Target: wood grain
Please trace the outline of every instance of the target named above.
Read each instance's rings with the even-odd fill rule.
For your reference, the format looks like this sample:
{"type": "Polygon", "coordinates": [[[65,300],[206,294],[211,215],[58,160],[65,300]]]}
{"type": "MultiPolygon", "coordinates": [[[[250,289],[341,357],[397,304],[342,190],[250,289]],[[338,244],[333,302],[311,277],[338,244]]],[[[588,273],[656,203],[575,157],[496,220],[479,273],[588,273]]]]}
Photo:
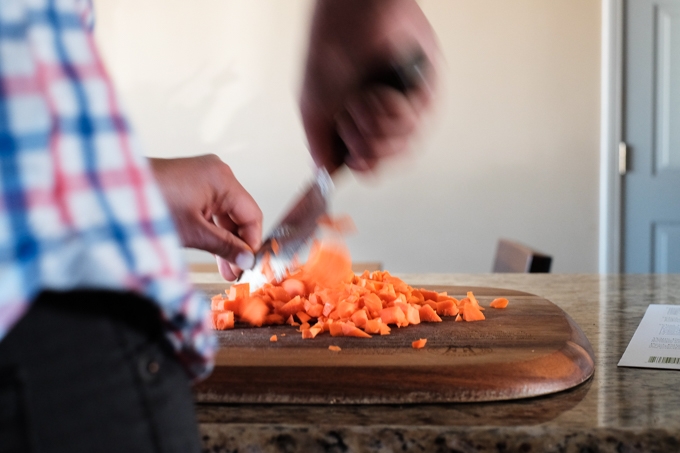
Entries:
{"type": "MultiPolygon", "coordinates": [[[[463,297],[468,289],[473,291],[482,305],[487,306],[494,297],[506,297],[511,301],[507,309],[486,308],[484,322],[454,322],[453,318],[445,318],[443,323],[425,323],[400,329],[394,327],[390,336],[375,336],[370,339],[335,337],[325,334],[310,340],[303,340],[293,326],[254,328],[239,326],[234,330],[218,332],[220,346],[213,374],[194,389],[197,402],[352,404],[497,401],[531,397],[562,391],[586,381],[594,373],[594,352],[583,332],[566,313],[550,301],[535,295],[512,290],[475,287],[431,286],[427,288],[463,297]],[[426,348],[418,350],[412,349],[411,342],[420,338],[428,338],[426,348]],[[341,352],[328,351],[328,345],[341,346],[341,352]],[[279,337],[274,344],[268,340],[273,333],[279,337]]],[[[200,288],[210,294],[216,293],[215,288],[208,285],[200,288]]]]}

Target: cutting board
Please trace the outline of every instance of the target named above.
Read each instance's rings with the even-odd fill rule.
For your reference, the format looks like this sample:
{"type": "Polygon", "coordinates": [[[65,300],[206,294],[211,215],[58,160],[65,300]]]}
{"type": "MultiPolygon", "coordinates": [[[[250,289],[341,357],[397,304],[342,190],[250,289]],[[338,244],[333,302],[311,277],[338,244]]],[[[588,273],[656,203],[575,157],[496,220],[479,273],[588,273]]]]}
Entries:
{"type": "MultiPolygon", "coordinates": [[[[214,371],[208,379],[195,387],[197,402],[352,404],[391,404],[441,402],[474,402],[507,400],[538,396],[566,390],[587,380],[594,373],[594,354],[590,343],[576,323],[560,308],[542,297],[519,291],[481,287],[427,286],[461,299],[471,289],[484,308],[496,297],[507,297],[510,302],[506,309],[485,308],[485,322],[455,322],[453,317],[443,317],[442,323],[424,323],[403,328],[393,327],[390,335],[365,339],[345,337],[332,337],[327,333],[305,341],[293,326],[254,328],[237,324],[236,329],[218,332],[220,346],[214,371]],[[411,342],[420,338],[428,338],[424,349],[412,349],[411,342]],[[334,352],[327,349],[331,345],[339,346],[342,351],[334,352]],[[274,333],[278,338],[278,342],[269,342],[274,333]]],[[[198,286],[210,295],[220,293],[224,288],[207,285],[198,286]]]]}

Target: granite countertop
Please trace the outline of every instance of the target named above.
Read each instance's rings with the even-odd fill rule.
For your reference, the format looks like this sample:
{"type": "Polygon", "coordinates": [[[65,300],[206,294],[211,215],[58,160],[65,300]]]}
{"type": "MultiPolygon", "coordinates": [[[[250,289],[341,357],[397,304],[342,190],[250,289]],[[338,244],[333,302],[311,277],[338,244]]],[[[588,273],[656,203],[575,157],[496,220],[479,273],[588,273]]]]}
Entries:
{"type": "MultiPolygon", "coordinates": [[[[445,404],[387,405],[294,405],[198,404],[197,413],[205,451],[218,452],[352,452],[356,451],[379,452],[405,451],[474,452],[680,452],[680,372],[671,370],[619,368],[617,364],[649,304],[680,304],[680,275],[468,274],[404,274],[399,276],[413,286],[440,285],[486,286],[524,291],[544,297],[559,306],[575,320],[589,339],[596,354],[596,369],[593,378],[572,389],[548,396],[505,402],[445,404]]],[[[191,274],[199,288],[220,282],[219,277],[211,274],[191,274]]]]}

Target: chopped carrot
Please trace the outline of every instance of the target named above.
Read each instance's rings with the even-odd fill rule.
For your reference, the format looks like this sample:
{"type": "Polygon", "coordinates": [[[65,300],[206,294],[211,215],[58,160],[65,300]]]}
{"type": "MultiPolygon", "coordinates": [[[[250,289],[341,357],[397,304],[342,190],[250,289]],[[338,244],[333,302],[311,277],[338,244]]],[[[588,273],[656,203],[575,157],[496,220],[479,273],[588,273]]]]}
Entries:
{"type": "Polygon", "coordinates": [[[490,307],[495,308],[501,309],[506,308],[509,302],[508,299],[504,298],[496,298],[490,303],[490,307]]]}
{"type": "MultiPolygon", "coordinates": [[[[442,317],[455,317],[456,322],[485,320],[483,309],[471,290],[461,301],[447,294],[423,288],[416,289],[386,271],[365,271],[360,275],[355,275],[351,270],[351,261],[348,250],[340,243],[314,241],[306,263],[298,266],[279,281],[274,280],[269,264],[271,256],[266,253],[263,259],[263,267],[270,281],[251,293],[249,284],[234,284],[223,294],[211,297],[212,320],[213,328],[220,329],[233,328],[235,320],[255,326],[288,324],[297,327],[303,338],[312,339],[326,331],[332,336],[344,336],[369,338],[373,335],[390,335],[391,326],[404,327],[422,322],[442,322],[442,317]]],[[[501,308],[507,306],[507,298],[498,298],[491,303],[490,307],[501,308]]],[[[333,230],[345,221],[335,223],[331,220],[324,220],[333,230]]],[[[422,347],[426,339],[415,342],[422,347]]]]}
{"type": "Polygon", "coordinates": [[[298,296],[303,296],[307,292],[305,284],[301,281],[293,278],[288,278],[281,283],[281,287],[286,291],[291,298],[298,296]]]}
{"type": "Polygon", "coordinates": [[[328,349],[331,351],[337,352],[341,351],[341,348],[339,346],[333,345],[329,345],[328,349]]]}
{"type": "Polygon", "coordinates": [[[296,296],[286,303],[276,311],[280,314],[285,317],[293,315],[304,310],[304,302],[300,296],[296,296]]]}
{"type": "Polygon", "coordinates": [[[485,319],[484,315],[477,306],[473,305],[472,303],[468,303],[461,308],[463,319],[468,322],[473,321],[480,321],[485,319]]]}
{"type": "Polygon", "coordinates": [[[413,341],[412,344],[412,348],[416,349],[420,349],[424,347],[427,342],[427,339],[418,339],[420,340],[413,341]]]}
{"type": "Polygon", "coordinates": [[[242,300],[250,296],[250,287],[249,283],[243,283],[241,284],[234,284],[230,287],[228,295],[230,300],[237,300],[241,299],[242,300]]]}
{"type": "Polygon", "coordinates": [[[428,322],[442,322],[441,318],[433,309],[430,305],[424,305],[419,308],[419,316],[421,321],[428,322]]]}
{"type": "Polygon", "coordinates": [[[274,255],[278,255],[280,248],[278,241],[276,239],[272,239],[271,242],[271,248],[274,255]]]}
{"type": "Polygon", "coordinates": [[[380,310],[380,317],[385,324],[394,324],[398,326],[404,326],[407,321],[404,312],[398,307],[388,307],[380,310]]]}
{"type": "Polygon", "coordinates": [[[477,300],[474,295],[471,291],[468,291],[467,293],[467,297],[473,305],[474,306],[480,310],[484,311],[484,308],[480,306],[477,300]]]}
{"type": "Polygon", "coordinates": [[[270,342],[277,342],[278,340],[277,335],[272,335],[270,338],[270,342]]]}
{"type": "Polygon", "coordinates": [[[251,296],[243,302],[243,306],[241,311],[240,318],[245,321],[254,326],[262,326],[266,319],[267,314],[269,313],[269,309],[264,301],[259,297],[255,296],[251,296]]]}
{"type": "Polygon", "coordinates": [[[231,311],[213,311],[212,314],[213,328],[217,330],[223,330],[230,329],[234,328],[234,313],[231,311]]]}

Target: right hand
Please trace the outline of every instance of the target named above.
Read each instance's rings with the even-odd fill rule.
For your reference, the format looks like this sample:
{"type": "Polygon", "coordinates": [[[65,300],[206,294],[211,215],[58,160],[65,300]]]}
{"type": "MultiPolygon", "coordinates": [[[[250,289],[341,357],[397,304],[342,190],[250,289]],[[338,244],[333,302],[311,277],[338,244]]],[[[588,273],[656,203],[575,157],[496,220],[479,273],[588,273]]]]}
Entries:
{"type": "Polygon", "coordinates": [[[256,202],[237,180],[229,166],[223,162],[215,155],[205,155],[196,157],[172,159],[149,159],[154,174],[170,209],[183,245],[207,251],[216,255],[218,267],[221,275],[227,280],[232,281],[236,279],[242,270],[253,266],[255,250],[260,249],[262,234],[262,213],[256,202]]]}

